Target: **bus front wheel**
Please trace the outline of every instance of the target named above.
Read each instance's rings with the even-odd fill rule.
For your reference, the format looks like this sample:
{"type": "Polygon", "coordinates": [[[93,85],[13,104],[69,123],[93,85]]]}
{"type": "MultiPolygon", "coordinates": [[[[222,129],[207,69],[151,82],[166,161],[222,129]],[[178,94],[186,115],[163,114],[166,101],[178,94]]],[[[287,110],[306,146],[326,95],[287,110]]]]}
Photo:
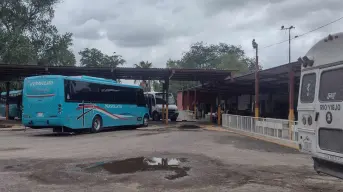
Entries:
{"type": "Polygon", "coordinates": [[[96,133],[100,131],[102,127],[102,118],[98,115],[94,117],[92,123],[92,127],[91,129],[92,133],[96,133]]]}

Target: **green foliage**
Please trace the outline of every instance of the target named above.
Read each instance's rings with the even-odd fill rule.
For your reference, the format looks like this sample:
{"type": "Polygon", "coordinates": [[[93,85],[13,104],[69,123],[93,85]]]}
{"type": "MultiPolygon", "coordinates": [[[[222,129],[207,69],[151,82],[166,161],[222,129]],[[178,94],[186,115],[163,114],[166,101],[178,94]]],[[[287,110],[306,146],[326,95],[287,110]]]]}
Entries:
{"type": "MultiPolygon", "coordinates": [[[[189,51],[185,52],[180,60],[173,60],[169,59],[166,64],[166,68],[187,68],[210,69],[216,69],[235,70],[235,73],[241,74],[246,73],[255,69],[254,59],[247,57],[244,52],[240,46],[230,45],[223,43],[207,45],[202,42],[198,42],[191,45],[189,51]]],[[[175,93],[179,90],[186,88],[192,87],[198,84],[198,82],[188,82],[170,81],[170,92],[175,93]]]]}
{"type": "Polygon", "coordinates": [[[76,61],[75,56],[73,52],[69,47],[73,46],[72,39],[72,35],[71,33],[67,33],[63,35],[54,34],[52,38],[47,42],[50,44],[45,45],[47,48],[42,54],[41,58],[38,64],[43,64],[53,66],[71,66],[75,65],[76,61]]]}
{"type": "Polygon", "coordinates": [[[153,81],[152,84],[153,90],[156,92],[162,92],[163,91],[163,87],[162,83],[161,83],[158,81],[153,81]]]}
{"type": "Polygon", "coordinates": [[[26,36],[19,34],[8,32],[2,32],[4,31],[0,32],[0,59],[3,63],[18,64],[25,64],[30,62],[28,61],[32,61],[35,60],[35,51],[33,46],[31,43],[30,39],[26,36]]]}
{"type": "MultiPolygon", "coordinates": [[[[146,92],[151,91],[151,85],[154,85],[155,82],[155,84],[159,82],[157,82],[149,80],[143,79],[142,81],[134,80],[135,85],[138,81],[139,83],[143,81],[147,86],[142,89],[146,92]]],[[[148,61],[141,61],[137,64],[134,64],[134,67],[137,68],[146,68],[144,69],[152,68],[152,63],[148,61]]]]}
{"type": "Polygon", "coordinates": [[[117,55],[114,51],[113,55],[107,55],[103,53],[99,50],[95,48],[89,49],[90,48],[85,48],[85,49],[79,52],[79,54],[81,57],[80,62],[82,66],[87,67],[111,67],[115,68],[119,66],[119,65],[123,65],[126,61],[121,57],[123,56],[117,55]]]}
{"type": "Polygon", "coordinates": [[[151,68],[152,67],[152,63],[148,61],[140,61],[139,64],[134,64],[135,68],[151,68]]]}
{"type": "Polygon", "coordinates": [[[55,26],[51,24],[51,22],[54,16],[54,6],[61,1],[57,0],[2,0],[0,3],[0,58],[1,63],[16,64],[34,64],[59,66],[64,65],[76,65],[75,57],[70,48],[72,45],[72,34],[68,33],[60,35],[55,26]]]}
{"type": "Polygon", "coordinates": [[[167,63],[167,67],[192,68],[220,69],[239,70],[248,70],[251,66],[251,59],[245,56],[244,50],[242,50],[240,46],[229,45],[224,43],[220,43],[217,45],[207,45],[202,42],[198,42],[191,45],[189,51],[184,53],[181,60],[175,61],[169,60],[167,63]]]}

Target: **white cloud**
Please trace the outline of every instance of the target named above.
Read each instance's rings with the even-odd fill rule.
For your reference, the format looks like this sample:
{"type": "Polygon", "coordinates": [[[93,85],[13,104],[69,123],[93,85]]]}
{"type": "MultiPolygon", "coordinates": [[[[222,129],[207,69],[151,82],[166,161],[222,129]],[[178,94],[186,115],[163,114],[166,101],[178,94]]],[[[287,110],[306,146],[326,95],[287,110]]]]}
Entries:
{"type": "MultiPolygon", "coordinates": [[[[164,67],[166,62],[170,58],[176,59],[181,58],[182,53],[188,49],[190,44],[199,41],[203,41],[207,43],[214,43],[223,42],[235,45],[241,45],[249,56],[254,57],[254,51],[251,46],[251,41],[254,37],[260,46],[260,61],[264,68],[280,65],[288,62],[288,42],[265,49],[262,47],[288,39],[288,34],[280,29],[281,25],[289,26],[293,24],[292,36],[300,34],[327,23],[343,15],[340,11],[343,7],[343,0],[328,0],[324,1],[318,0],[263,0],[259,1],[247,0],[238,1],[234,0],[190,0],[186,1],[174,0],[101,0],[94,1],[90,0],[66,0],[57,6],[54,22],[61,32],[74,32],[74,52],[79,60],[78,51],[86,47],[95,47],[108,54],[115,52],[122,55],[127,61],[126,66],[131,66],[141,60],[150,60],[155,67],[164,67]]],[[[315,42],[329,33],[343,30],[343,20],[297,39],[292,42],[292,60],[296,60],[300,56],[304,55],[315,42]]]]}

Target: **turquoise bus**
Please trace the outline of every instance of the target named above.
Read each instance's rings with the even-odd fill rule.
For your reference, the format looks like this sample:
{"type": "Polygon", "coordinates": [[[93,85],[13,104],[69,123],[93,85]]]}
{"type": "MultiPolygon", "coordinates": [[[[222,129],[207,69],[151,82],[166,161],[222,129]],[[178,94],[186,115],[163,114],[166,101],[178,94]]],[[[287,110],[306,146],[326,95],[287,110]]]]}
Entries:
{"type": "Polygon", "coordinates": [[[25,126],[36,129],[43,128],[53,128],[53,132],[75,132],[87,129],[94,133],[98,132],[107,127],[128,126],[138,127],[143,126],[148,126],[149,115],[143,91],[141,87],[133,85],[120,84],[113,80],[106,79],[87,76],[70,76],[48,75],[38,76],[28,77],[24,79],[23,97],[23,109],[22,122],[25,126]]]}
{"type": "MultiPolygon", "coordinates": [[[[14,90],[9,92],[9,116],[8,116],[10,120],[15,120],[13,119],[18,118],[20,119],[22,115],[21,107],[22,105],[22,90],[14,90]]],[[[6,117],[6,92],[2,92],[0,96],[0,116],[5,117],[6,117]]]]}

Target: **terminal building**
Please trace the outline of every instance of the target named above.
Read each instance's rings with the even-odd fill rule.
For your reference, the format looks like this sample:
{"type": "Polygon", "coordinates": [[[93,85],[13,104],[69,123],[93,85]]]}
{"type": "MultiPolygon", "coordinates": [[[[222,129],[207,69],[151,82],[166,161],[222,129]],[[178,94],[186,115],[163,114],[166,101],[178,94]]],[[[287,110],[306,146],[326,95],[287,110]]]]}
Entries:
{"type": "MultiPolygon", "coordinates": [[[[255,96],[255,75],[253,71],[252,73],[236,76],[235,77],[233,72],[232,76],[222,81],[211,82],[191,88],[179,91],[177,97],[178,110],[186,110],[188,109],[192,111],[197,110],[197,118],[199,119],[212,111],[213,113],[217,111],[218,104],[220,104],[223,113],[247,116],[254,116],[255,96]]],[[[294,113],[293,117],[297,118],[296,112],[299,86],[301,65],[297,62],[292,62],[294,63],[287,64],[264,70],[259,71],[259,117],[268,118],[289,119],[290,110],[295,112],[294,113]]]]}

